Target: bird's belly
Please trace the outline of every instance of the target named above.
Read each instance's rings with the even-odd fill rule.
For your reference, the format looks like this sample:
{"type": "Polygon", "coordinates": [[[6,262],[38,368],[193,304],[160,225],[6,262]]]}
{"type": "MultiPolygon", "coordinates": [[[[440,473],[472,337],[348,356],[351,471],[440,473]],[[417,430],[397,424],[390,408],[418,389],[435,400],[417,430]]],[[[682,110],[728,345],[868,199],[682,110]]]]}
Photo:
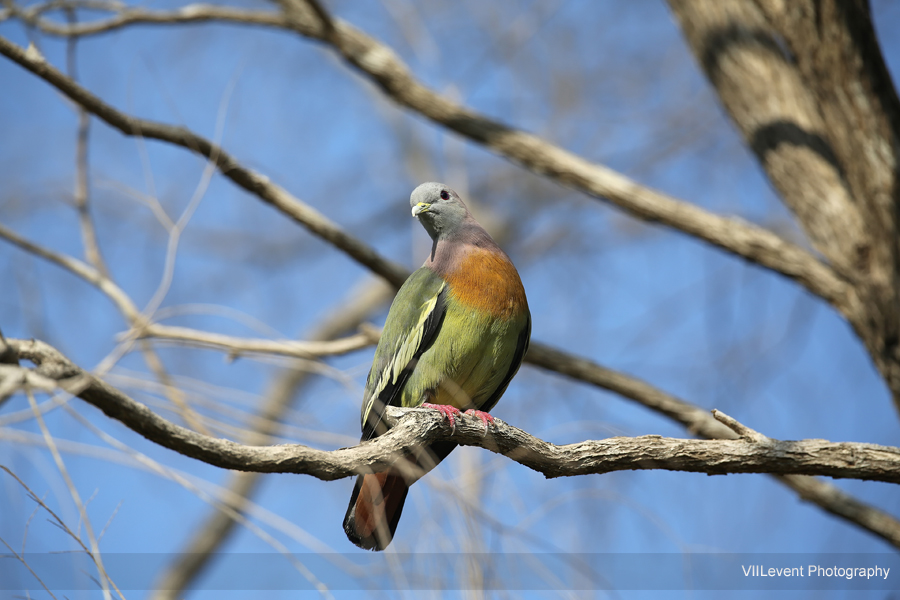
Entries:
{"type": "Polygon", "coordinates": [[[448,310],[440,332],[432,345],[421,357],[404,391],[404,406],[415,406],[425,402],[449,405],[464,410],[472,408],[479,409],[492,397],[504,380],[515,354],[518,338],[518,331],[513,325],[513,321],[486,315],[482,312],[453,306],[456,310],[448,310]]]}

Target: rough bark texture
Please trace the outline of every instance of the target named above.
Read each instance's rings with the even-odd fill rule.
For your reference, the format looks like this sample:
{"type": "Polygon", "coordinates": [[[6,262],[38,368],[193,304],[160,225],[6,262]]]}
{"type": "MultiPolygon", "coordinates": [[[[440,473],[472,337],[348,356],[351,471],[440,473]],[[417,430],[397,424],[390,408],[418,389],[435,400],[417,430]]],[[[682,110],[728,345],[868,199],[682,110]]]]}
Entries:
{"type": "Polygon", "coordinates": [[[877,42],[867,3],[861,0],[670,0],[671,6],[694,53],[728,113],[812,243],[836,271],[850,281],[856,301],[843,312],[868,349],[900,409],[900,255],[898,248],[898,150],[900,146],[900,105],[877,42]]]}
{"type": "Polygon", "coordinates": [[[900,448],[858,443],[836,443],[823,440],[775,441],[731,422],[731,427],[745,435],[735,440],[690,440],[648,436],[594,440],[561,446],[543,441],[497,419],[488,432],[478,417],[461,416],[452,430],[437,410],[389,408],[386,422],[393,428],[375,440],[352,447],[327,452],[301,445],[251,446],[203,435],[169,422],[115,388],[77,367],[59,352],[41,341],[7,340],[22,359],[35,363],[37,375],[59,382],[61,386],[153,442],[214,466],[241,471],[308,474],[323,480],[340,479],[354,474],[387,470],[429,442],[451,440],[462,445],[479,446],[505,456],[550,478],[605,473],[622,470],[661,469],[716,474],[741,473],[768,473],[790,475],[816,475],[900,483],[900,448]]]}

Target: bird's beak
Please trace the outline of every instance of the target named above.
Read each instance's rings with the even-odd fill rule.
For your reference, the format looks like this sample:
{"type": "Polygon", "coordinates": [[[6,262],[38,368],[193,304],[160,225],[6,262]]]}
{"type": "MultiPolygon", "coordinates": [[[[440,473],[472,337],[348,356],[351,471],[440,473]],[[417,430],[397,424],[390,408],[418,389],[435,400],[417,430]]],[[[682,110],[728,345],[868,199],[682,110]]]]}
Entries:
{"type": "Polygon", "coordinates": [[[412,216],[417,217],[421,213],[426,212],[430,209],[431,205],[427,203],[421,202],[412,207],[412,216]]]}

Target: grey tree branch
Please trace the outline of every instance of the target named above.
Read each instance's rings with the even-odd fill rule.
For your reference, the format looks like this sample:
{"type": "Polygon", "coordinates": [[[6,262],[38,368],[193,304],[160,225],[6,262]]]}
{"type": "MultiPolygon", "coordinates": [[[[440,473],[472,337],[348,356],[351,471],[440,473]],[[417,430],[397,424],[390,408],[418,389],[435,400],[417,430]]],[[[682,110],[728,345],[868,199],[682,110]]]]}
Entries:
{"type": "MultiPolygon", "coordinates": [[[[708,438],[733,439],[739,436],[733,429],[716,419],[710,412],[669,394],[637,378],[606,368],[587,359],[539,344],[531,344],[525,360],[533,365],[606,389],[651,409],[680,423],[696,435],[708,438]]],[[[888,513],[860,501],[831,484],[812,477],[801,475],[774,475],[776,480],[793,490],[803,499],[842,519],[867,530],[900,549],[900,521],[888,513]]]]}
{"type": "Polygon", "coordinates": [[[250,446],[203,435],[169,422],[115,388],[77,367],[55,349],[40,341],[11,339],[7,340],[21,358],[35,363],[35,373],[55,381],[65,390],[73,377],[79,379],[79,387],[71,392],[153,442],[212,465],[233,470],[306,474],[325,480],[339,479],[355,474],[389,469],[402,457],[411,456],[418,447],[431,442],[452,440],[460,444],[482,447],[505,456],[550,478],[605,473],[622,470],[660,469],[715,474],[743,473],[802,474],[900,483],[900,448],[860,443],[837,443],[821,440],[755,442],[743,438],[735,440],[687,440],[650,436],[593,440],[558,447],[498,420],[486,436],[480,419],[463,416],[452,432],[438,412],[429,410],[389,408],[390,431],[374,440],[351,448],[324,451],[297,444],[273,446],[250,446]]]}
{"type": "Polygon", "coordinates": [[[197,346],[226,350],[233,355],[248,353],[266,353],[304,359],[313,359],[346,353],[363,348],[377,342],[380,334],[375,327],[364,327],[356,334],[340,339],[306,341],[253,339],[201,331],[185,327],[171,326],[146,321],[127,293],[108,277],[93,267],[73,257],[57,253],[23,238],[13,231],[0,224],[0,239],[5,239],[20,248],[59,266],[98,288],[113,301],[132,328],[125,334],[142,340],[152,338],[177,341],[197,346]]]}
{"type": "MultiPolygon", "coordinates": [[[[201,21],[237,22],[292,29],[301,35],[330,44],[352,65],[373,81],[395,102],[490,149],[500,155],[540,175],[598,198],[606,199],[635,217],[671,227],[793,279],[843,312],[852,312],[857,299],[844,279],[803,249],[765,229],[734,218],[723,217],[641,185],[610,169],[590,162],[532,135],[494,121],[456,104],[418,82],[391,49],[337,18],[321,19],[325,9],[314,10],[303,0],[283,0],[284,14],[229,9],[194,3],[177,11],[161,12],[129,10],[105,21],[68,26],[43,20],[33,22],[43,31],[55,35],[90,35],[137,23],[191,23],[201,21]]],[[[0,52],[48,81],[72,98],[74,92],[67,83],[48,73],[46,64],[39,71],[24,60],[24,52],[0,41],[0,52]]],[[[262,195],[253,179],[231,177],[235,182],[281,208],[274,200],[287,192],[269,190],[269,197],[262,195]]],[[[112,108],[104,106],[104,114],[94,113],[130,136],[130,127],[115,124],[135,119],[119,114],[114,123],[104,116],[112,108]]],[[[180,135],[157,136],[160,125],[154,123],[153,133],[144,135],[177,143],[186,132],[179,130],[180,135]]],[[[194,142],[199,152],[204,153],[205,145],[194,142]]],[[[91,96],[91,105],[102,102],[91,96]]]]}
{"type": "Polygon", "coordinates": [[[50,35],[79,37],[101,34],[131,25],[152,24],[176,24],[201,23],[214,21],[275,27],[283,27],[285,23],[283,16],[278,12],[250,10],[201,3],[189,4],[173,11],[154,11],[136,7],[119,6],[116,10],[112,5],[107,5],[105,9],[116,12],[113,17],[68,25],[39,17],[48,10],[47,6],[53,4],[57,7],[62,4],[70,4],[66,1],[59,3],[48,3],[27,8],[23,8],[11,3],[7,8],[10,14],[50,35]]]}
{"type": "Polygon", "coordinates": [[[140,312],[128,295],[117,285],[94,268],[84,262],[69,256],[59,254],[32,242],[22,237],[15,232],[0,224],[0,237],[6,240],[25,251],[29,252],[61,267],[96,287],[108,297],[125,317],[127,321],[132,322],[140,317],[140,312]]]}
{"type": "Polygon", "coordinates": [[[900,273],[885,267],[896,267],[900,257],[900,242],[897,235],[896,205],[900,195],[897,189],[897,144],[900,139],[900,100],[885,62],[872,21],[869,2],[836,0],[797,0],[788,4],[770,0],[754,0],[769,27],[780,35],[789,48],[798,73],[817,101],[817,107],[828,124],[825,136],[844,173],[846,184],[859,203],[856,207],[868,229],[870,238],[880,243],[867,250],[875,255],[860,256],[862,269],[875,268],[869,276],[896,287],[900,273]]]}
{"type": "Polygon", "coordinates": [[[847,258],[855,256],[866,235],[860,216],[832,153],[816,140],[824,140],[831,123],[826,124],[814,96],[807,87],[795,64],[786,58],[775,36],[753,0],[671,0],[670,5],[701,66],[750,147],[757,155],[784,201],[798,217],[798,222],[818,250],[851,278],[855,264],[847,258]]]}

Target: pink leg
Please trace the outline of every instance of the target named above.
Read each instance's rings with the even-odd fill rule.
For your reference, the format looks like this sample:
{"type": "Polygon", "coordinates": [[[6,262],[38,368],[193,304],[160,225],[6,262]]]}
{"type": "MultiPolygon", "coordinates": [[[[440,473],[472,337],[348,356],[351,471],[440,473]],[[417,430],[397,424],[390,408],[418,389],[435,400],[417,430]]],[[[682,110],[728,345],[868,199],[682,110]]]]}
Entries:
{"type": "Polygon", "coordinates": [[[494,423],[494,419],[489,413],[478,410],[472,409],[467,409],[464,414],[477,417],[482,421],[484,428],[484,433],[486,436],[488,429],[488,425],[494,423]]]}
{"type": "Polygon", "coordinates": [[[440,404],[422,403],[422,407],[434,409],[438,411],[448,419],[451,426],[451,432],[455,432],[455,416],[461,414],[459,410],[453,406],[440,404]]]}

